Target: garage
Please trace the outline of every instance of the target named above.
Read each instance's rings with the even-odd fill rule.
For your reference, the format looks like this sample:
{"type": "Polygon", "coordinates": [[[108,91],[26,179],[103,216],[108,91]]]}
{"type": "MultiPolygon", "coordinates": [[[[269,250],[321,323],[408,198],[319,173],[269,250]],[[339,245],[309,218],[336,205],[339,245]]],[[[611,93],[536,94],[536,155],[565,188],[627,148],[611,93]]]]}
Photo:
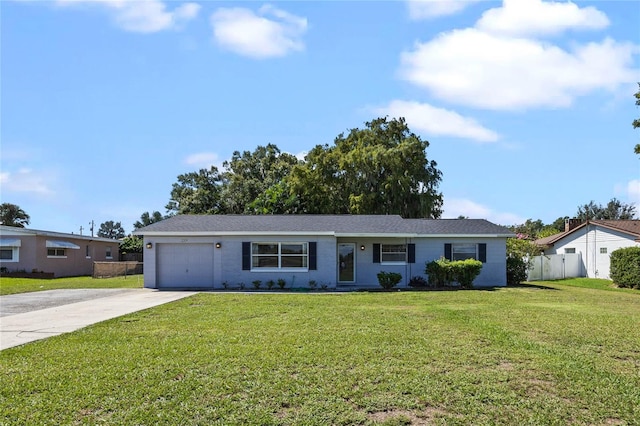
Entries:
{"type": "Polygon", "coordinates": [[[213,244],[184,244],[162,243],[157,245],[157,282],[158,288],[213,288],[213,264],[214,248],[213,244]]]}

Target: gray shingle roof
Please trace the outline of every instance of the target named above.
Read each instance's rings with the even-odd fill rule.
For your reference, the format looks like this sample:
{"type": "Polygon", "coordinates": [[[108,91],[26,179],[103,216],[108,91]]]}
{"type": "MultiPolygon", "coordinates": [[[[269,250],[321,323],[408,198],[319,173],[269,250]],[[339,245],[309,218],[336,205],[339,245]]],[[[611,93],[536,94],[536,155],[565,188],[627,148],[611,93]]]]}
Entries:
{"type": "Polygon", "coordinates": [[[178,215],[150,225],[133,232],[138,235],[185,234],[249,234],[254,233],[263,234],[268,233],[354,235],[360,234],[373,235],[393,234],[400,235],[488,235],[515,236],[507,229],[483,219],[404,219],[397,215],[178,215]]]}

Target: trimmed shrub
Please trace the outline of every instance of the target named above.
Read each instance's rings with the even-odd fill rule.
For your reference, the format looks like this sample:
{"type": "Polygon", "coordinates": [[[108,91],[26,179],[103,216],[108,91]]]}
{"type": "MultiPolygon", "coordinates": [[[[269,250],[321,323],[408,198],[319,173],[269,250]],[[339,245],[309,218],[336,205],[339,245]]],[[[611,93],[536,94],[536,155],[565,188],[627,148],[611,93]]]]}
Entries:
{"type": "Polygon", "coordinates": [[[614,283],[620,287],[636,288],[640,289],[640,247],[628,247],[618,249],[612,252],[610,256],[610,276],[614,283]]]}
{"type": "Polygon", "coordinates": [[[425,272],[428,276],[428,281],[431,286],[436,287],[441,287],[450,286],[453,280],[451,273],[451,269],[449,265],[451,262],[445,258],[442,258],[426,263],[425,272]]]}
{"type": "Polygon", "coordinates": [[[443,258],[439,259],[425,264],[425,273],[427,273],[430,285],[438,287],[450,286],[454,281],[464,288],[473,288],[473,282],[482,270],[482,262],[474,259],[468,259],[461,261],[450,261],[443,258]]]}
{"type": "Polygon", "coordinates": [[[286,285],[286,280],[281,278],[277,280],[277,284],[280,289],[284,289],[286,285]]]}
{"type": "Polygon", "coordinates": [[[262,281],[260,280],[255,280],[253,281],[252,282],[252,283],[255,289],[258,290],[260,287],[262,283],[262,281]]]}
{"type": "Polygon", "coordinates": [[[402,277],[399,273],[381,271],[377,275],[379,283],[384,289],[390,289],[397,285],[401,281],[402,277]]]}
{"type": "Polygon", "coordinates": [[[506,260],[507,276],[507,285],[515,285],[519,284],[527,279],[527,273],[529,266],[527,262],[521,257],[516,257],[508,256],[506,260]]]}
{"type": "Polygon", "coordinates": [[[275,285],[275,281],[273,280],[268,280],[266,283],[268,289],[271,290],[275,285]]]}
{"type": "Polygon", "coordinates": [[[420,276],[415,276],[410,279],[410,280],[408,284],[409,287],[418,288],[424,288],[428,286],[428,282],[427,281],[424,277],[420,276]]]}

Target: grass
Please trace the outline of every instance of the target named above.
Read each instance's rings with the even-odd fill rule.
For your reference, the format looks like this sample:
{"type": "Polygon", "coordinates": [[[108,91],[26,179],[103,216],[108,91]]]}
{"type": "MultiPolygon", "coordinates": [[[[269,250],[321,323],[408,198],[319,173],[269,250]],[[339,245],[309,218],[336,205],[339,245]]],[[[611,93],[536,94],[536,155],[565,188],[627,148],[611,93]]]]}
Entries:
{"type": "Polygon", "coordinates": [[[143,284],[142,275],[133,275],[126,277],[121,277],[94,279],[90,276],[47,279],[19,278],[0,277],[0,295],[5,295],[29,292],[57,289],[66,289],[109,288],[142,288],[143,284]]]}
{"type": "Polygon", "coordinates": [[[0,424],[167,424],[236,425],[467,424],[601,424],[614,425],[637,424],[640,414],[640,294],[593,289],[548,282],[490,291],[454,291],[327,294],[230,294],[203,293],[169,304],[108,321],[74,332],[0,352],[0,424]]]}

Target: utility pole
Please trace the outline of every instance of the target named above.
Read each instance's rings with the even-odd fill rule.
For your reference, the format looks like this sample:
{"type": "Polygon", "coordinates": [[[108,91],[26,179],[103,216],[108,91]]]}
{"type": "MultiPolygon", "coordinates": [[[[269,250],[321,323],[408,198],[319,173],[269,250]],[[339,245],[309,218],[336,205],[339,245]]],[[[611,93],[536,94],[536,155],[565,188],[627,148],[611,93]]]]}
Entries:
{"type": "Polygon", "coordinates": [[[80,233],[81,237],[83,234],[82,233],[84,228],[81,226],[80,227],[80,233]]]}
{"type": "Polygon", "coordinates": [[[93,220],[89,223],[90,227],[91,235],[93,238],[94,234],[94,221],[93,220]]]}

